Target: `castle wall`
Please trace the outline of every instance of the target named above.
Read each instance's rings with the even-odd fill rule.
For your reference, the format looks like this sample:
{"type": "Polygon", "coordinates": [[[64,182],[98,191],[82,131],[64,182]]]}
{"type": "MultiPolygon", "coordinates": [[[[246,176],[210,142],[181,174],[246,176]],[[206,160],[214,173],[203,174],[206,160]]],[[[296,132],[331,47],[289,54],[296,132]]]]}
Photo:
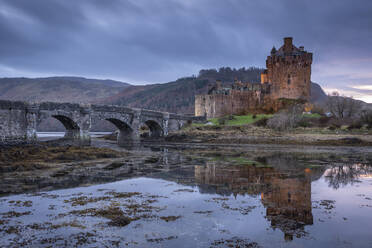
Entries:
{"type": "Polygon", "coordinates": [[[246,91],[242,92],[238,91],[234,91],[227,95],[222,94],[202,95],[195,95],[195,116],[206,116],[210,118],[220,117],[232,114],[238,115],[250,113],[257,113],[270,112],[274,108],[273,103],[269,95],[261,93],[260,91],[246,91]]]}
{"type": "Polygon", "coordinates": [[[272,50],[271,56],[268,56],[266,61],[267,71],[267,80],[272,86],[272,97],[275,98],[300,99],[309,100],[310,96],[311,76],[312,53],[309,53],[303,50],[303,47],[297,48],[293,46],[291,37],[284,38],[284,45],[277,52],[272,50]]]}
{"type": "Polygon", "coordinates": [[[272,84],[272,94],[273,98],[303,99],[308,100],[310,97],[310,89],[311,81],[310,83],[311,69],[311,54],[306,54],[301,57],[292,56],[288,56],[282,57],[278,56],[268,57],[267,62],[268,74],[267,72],[268,82],[272,84]]]}
{"type": "Polygon", "coordinates": [[[293,45],[291,36],[284,38],[284,45],[277,51],[274,46],[271,52],[271,56],[268,56],[266,62],[267,69],[261,75],[261,84],[255,84],[236,82],[232,85],[232,88],[223,88],[219,82],[207,95],[199,95],[195,97],[195,116],[207,116],[207,118],[220,117],[232,114],[239,115],[249,113],[260,113],[275,112],[290,105],[293,100],[297,101],[310,100],[311,75],[312,53],[306,52],[302,46],[298,48],[293,45]]]}

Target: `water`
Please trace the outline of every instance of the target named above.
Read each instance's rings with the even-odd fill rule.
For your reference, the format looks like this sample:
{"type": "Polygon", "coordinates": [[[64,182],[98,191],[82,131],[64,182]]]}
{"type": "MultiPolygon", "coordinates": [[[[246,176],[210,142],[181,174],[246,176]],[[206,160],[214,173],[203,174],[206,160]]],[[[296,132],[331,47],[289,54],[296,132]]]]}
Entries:
{"type": "MultiPolygon", "coordinates": [[[[93,185],[85,184],[72,188],[0,197],[0,246],[59,247],[73,246],[90,247],[292,247],[372,247],[372,169],[370,156],[365,154],[316,154],[260,151],[260,153],[236,149],[228,150],[186,150],[181,151],[165,150],[156,153],[155,159],[137,164],[130,162],[117,169],[85,172],[71,172],[65,178],[89,175],[93,185]],[[122,215],[131,218],[130,224],[125,225],[120,222],[122,215]],[[112,182],[103,184],[98,180],[99,176],[109,178],[112,182]]],[[[51,180],[48,185],[58,187],[51,180]]]]}
{"type": "MultiPolygon", "coordinates": [[[[66,132],[37,132],[37,135],[38,139],[43,141],[56,139],[64,137],[65,133],[66,132]]],[[[102,137],[102,136],[110,134],[110,132],[89,132],[92,138],[102,137]]]]}
{"type": "Polygon", "coordinates": [[[43,138],[58,137],[63,137],[65,134],[65,132],[37,132],[37,137],[39,138],[43,138]]]}

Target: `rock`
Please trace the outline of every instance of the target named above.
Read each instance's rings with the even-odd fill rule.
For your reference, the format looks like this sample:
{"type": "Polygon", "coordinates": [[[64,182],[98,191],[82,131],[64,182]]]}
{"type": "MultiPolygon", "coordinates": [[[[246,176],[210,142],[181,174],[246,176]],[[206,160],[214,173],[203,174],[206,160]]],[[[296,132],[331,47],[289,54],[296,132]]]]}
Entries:
{"type": "Polygon", "coordinates": [[[347,144],[359,144],[363,143],[363,140],[359,139],[360,138],[351,137],[348,137],[340,139],[342,141],[347,144]]]}
{"type": "Polygon", "coordinates": [[[124,216],[118,216],[114,218],[108,223],[108,224],[112,226],[121,226],[119,227],[125,226],[129,224],[130,224],[131,220],[128,217],[124,216]]]}

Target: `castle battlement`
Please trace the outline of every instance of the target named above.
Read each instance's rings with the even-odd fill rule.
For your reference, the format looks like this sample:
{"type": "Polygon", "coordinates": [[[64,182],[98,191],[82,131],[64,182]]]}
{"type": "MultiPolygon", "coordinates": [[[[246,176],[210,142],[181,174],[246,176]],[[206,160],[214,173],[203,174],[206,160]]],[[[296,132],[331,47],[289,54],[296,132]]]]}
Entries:
{"type": "Polygon", "coordinates": [[[235,81],[230,87],[222,87],[222,82],[217,82],[215,86],[209,91],[207,95],[199,95],[195,97],[195,116],[217,117],[229,114],[240,114],[250,112],[267,112],[279,110],[280,106],[280,99],[291,99],[308,101],[310,97],[311,75],[312,53],[305,51],[303,46],[297,47],[293,45],[293,38],[285,37],[283,45],[277,50],[274,46],[266,60],[266,68],[261,74],[261,83],[255,83],[235,81]]]}

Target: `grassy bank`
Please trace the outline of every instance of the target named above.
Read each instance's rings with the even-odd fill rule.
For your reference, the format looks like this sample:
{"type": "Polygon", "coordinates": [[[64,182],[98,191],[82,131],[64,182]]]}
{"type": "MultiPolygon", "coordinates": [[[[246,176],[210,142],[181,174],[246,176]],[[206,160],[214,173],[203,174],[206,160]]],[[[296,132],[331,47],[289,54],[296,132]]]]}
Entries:
{"type": "MultiPolygon", "coordinates": [[[[255,115],[253,114],[249,114],[247,115],[235,115],[227,116],[219,118],[212,118],[208,119],[209,124],[193,124],[193,126],[203,126],[207,125],[222,126],[238,126],[249,125],[254,123],[260,120],[265,118],[269,119],[274,115],[270,114],[259,114],[255,115]]],[[[319,118],[322,117],[318,114],[303,114],[302,117],[309,118],[319,118]]]]}
{"type": "MultiPolygon", "coordinates": [[[[260,114],[254,115],[250,114],[248,115],[241,115],[243,116],[234,115],[230,117],[229,116],[225,117],[226,121],[224,125],[231,126],[238,126],[251,124],[259,120],[265,118],[269,118],[273,116],[269,114],[260,114]]],[[[219,120],[222,118],[212,118],[208,120],[214,125],[221,125],[221,123],[219,120]]]]}

